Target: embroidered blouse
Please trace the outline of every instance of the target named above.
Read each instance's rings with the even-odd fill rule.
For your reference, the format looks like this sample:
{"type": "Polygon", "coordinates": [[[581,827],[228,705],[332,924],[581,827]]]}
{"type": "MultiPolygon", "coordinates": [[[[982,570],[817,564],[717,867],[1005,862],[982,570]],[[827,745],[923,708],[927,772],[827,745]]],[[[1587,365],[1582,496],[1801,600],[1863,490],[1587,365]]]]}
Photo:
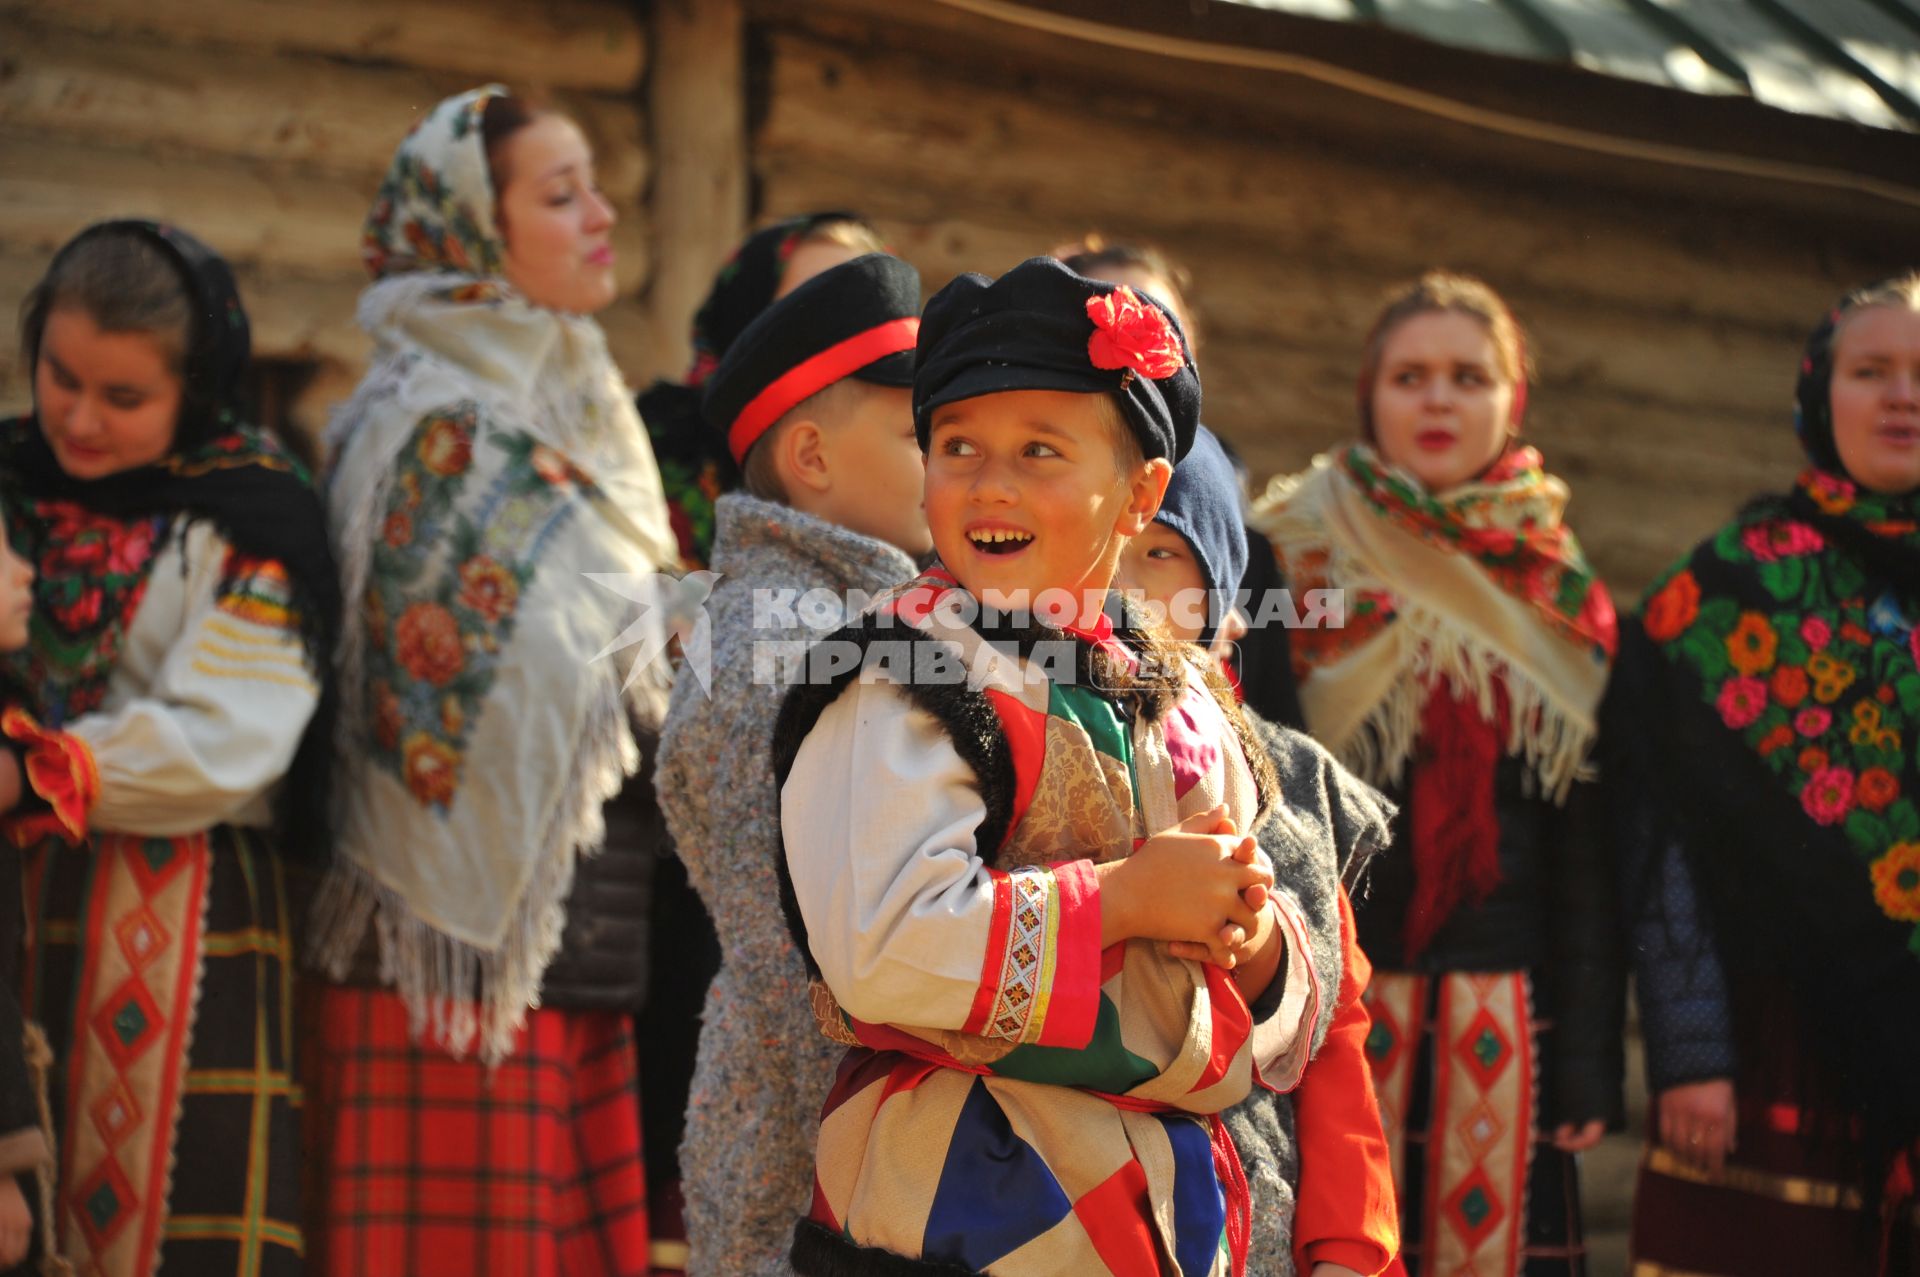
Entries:
{"type": "Polygon", "coordinates": [[[181,534],[162,531],[100,704],[49,731],[18,708],[8,708],[2,725],[8,738],[25,747],[27,780],[49,809],[21,811],[11,823],[12,836],[23,845],[50,831],[49,818],[76,844],[94,829],[163,837],[192,833],[218,825],[270,826],[274,789],[289,768],[320,693],[306,660],[286,570],[277,563],[236,553],[207,523],[193,523],[181,534]]]}

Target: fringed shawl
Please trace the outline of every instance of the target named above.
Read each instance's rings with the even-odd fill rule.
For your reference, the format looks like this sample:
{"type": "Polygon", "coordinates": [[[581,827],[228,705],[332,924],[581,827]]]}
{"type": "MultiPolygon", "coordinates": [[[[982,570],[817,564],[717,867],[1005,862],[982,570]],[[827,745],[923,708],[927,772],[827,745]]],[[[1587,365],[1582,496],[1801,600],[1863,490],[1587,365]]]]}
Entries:
{"type": "Polygon", "coordinates": [[[1344,592],[1344,626],[1296,631],[1291,637],[1303,708],[1315,736],[1361,777],[1377,785],[1400,782],[1419,735],[1429,691],[1441,679],[1493,723],[1505,696],[1505,752],[1527,762],[1544,793],[1562,802],[1597,737],[1596,716],[1615,642],[1614,606],[1562,520],[1568,489],[1542,469],[1539,454],[1529,446],[1511,449],[1484,477],[1435,497],[1362,444],[1318,457],[1304,474],[1276,479],[1255,507],[1251,525],[1270,539],[1293,592],[1329,588],[1344,592]]]}
{"type": "MultiPolygon", "coordinates": [[[[314,908],[314,957],[325,970],[344,971],[370,923],[377,923],[383,970],[409,1005],[415,1030],[493,1061],[505,1056],[558,946],[577,855],[596,851],[604,837],[601,808],[638,764],[619,666],[600,657],[626,624],[627,603],[587,573],[647,574],[675,562],[658,474],[630,398],[593,320],[534,307],[491,273],[502,259],[479,125],[486,100],[501,90],[484,89],[442,102],[401,146],[368,221],[366,259],[377,280],[362,298],[359,320],[376,341],[374,365],[333,426],[332,526],[347,605],[359,613],[341,640],[339,856],[314,908]]],[[[645,689],[659,709],[662,670],[645,689]]]]}

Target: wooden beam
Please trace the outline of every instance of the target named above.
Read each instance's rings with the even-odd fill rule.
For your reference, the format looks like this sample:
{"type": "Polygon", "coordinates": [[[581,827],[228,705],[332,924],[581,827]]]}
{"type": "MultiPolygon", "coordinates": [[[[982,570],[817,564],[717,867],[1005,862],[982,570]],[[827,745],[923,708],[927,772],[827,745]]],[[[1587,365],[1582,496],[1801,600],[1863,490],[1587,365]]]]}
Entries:
{"type": "Polygon", "coordinates": [[[647,358],[627,371],[643,384],[654,377],[679,377],[692,357],[688,335],[692,316],[711,285],[714,273],[743,235],[747,219],[748,179],[743,24],[740,0],[657,0],[652,8],[654,61],[649,88],[649,115],[653,132],[654,174],[651,208],[654,231],[654,271],[647,296],[649,317],[654,331],[647,358]]]}
{"type": "Polygon", "coordinates": [[[1404,167],[1372,156],[1182,125],[1160,125],[1105,109],[1101,86],[1089,84],[1084,106],[1071,105],[1077,82],[1062,79],[1047,92],[1018,93],[972,78],[966,65],[937,68],[776,34],[768,116],[756,140],[756,164],[770,214],[828,199],[925,225],[948,219],[1070,235],[1092,225],[1160,240],[1177,252],[1190,243],[1255,259],[1275,252],[1405,274],[1438,263],[1479,270],[1503,285],[1623,308],[1697,315],[1703,301],[1759,323],[1796,329],[1824,305],[1780,286],[1781,260],[1805,262],[1824,293],[1896,268],[1897,243],[1870,243],[1835,228],[1813,252],[1804,224],[1794,236],[1702,217],[1698,208],[1656,206],[1610,193],[1524,185],[1459,166],[1404,167]]]}
{"type": "Polygon", "coordinates": [[[521,85],[628,92],[638,84],[646,62],[643,26],[632,0],[544,0],[537,5],[495,0],[219,0],[0,0],[0,24],[11,32],[25,19],[110,37],[120,42],[192,43],[272,53],[314,54],[446,72],[476,83],[497,77],[521,85]]]}
{"type": "MultiPolygon", "coordinates": [[[[470,76],[398,66],[361,66],[264,52],[109,41],[102,36],[28,22],[9,33],[10,75],[0,79],[0,123],[25,133],[177,154],[207,153],[272,162],[303,173],[335,173],[370,191],[388,166],[394,147],[427,108],[470,83],[470,76]]],[[[647,149],[637,107],[629,98],[589,93],[558,94],[556,104],[579,122],[596,146],[601,184],[623,211],[637,206],[647,178],[647,149]]]]}
{"type": "Polygon", "coordinates": [[[1041,92],[1054,83],[1081,81],[1124,88],[1169,117],[1281,140],[1300,139],[1412,167],[1464,163],[1507,170],[1540,181],[1665,205],[1681,198],[1713,204],[1724,220],[1846,224],[1862,234],[1906,237],[1913,220],[1913,203],[1866,193],[1889,185],[1913,191],[1920,134],[1862,127],[1759,105],[1713,70],[1714,91],[1695,94],[1542,61],[1447,48],[1368,23],[1305,17],[1309,5],[1256,2],[1176,4],[1163,0],[1017,0],[1019,10],[1074,9],[1103,29],[1185,33],[1229,50],[1261,48],[1359,72],[1373,82],[1418,90],[1505,116],[1697,149],[1725,158],[1742,156],[1820,169],[1840,184],[1805,184],[1771,175],[1599,154],[1398,106],[1379,94],[1301,74],[1173,56],[1148,39],[1135,48],[989,18],[961,0],[904,5],[892,0],[749,0],[750,22],[767,30],[805,30],[878,57],[920,56],[1041,92]]]}
{"type": "MultiPolygon", "coordinates": [[[[274,171],[259,164],[203,157],[187,163],[131,149],[51,140],[0,126],[0,246],[31,253],[49,253],[89,222],[115,216],[144,216],[176,221],[240,265],[326,279],[357,276],[361,228],[374,191],[371,181],[362,188],[336,180],[274,171]]],[[[621,291],[630,293],[647,277],[650,243],[644,215],[628,211],[613,232],[621,291]]]]}

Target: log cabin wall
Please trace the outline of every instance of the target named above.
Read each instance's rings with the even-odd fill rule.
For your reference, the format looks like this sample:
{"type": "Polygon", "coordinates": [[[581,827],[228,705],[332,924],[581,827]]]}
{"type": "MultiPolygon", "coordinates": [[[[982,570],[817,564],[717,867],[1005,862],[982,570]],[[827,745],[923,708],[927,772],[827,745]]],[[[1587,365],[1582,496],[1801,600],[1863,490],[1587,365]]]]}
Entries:
{"type": "Polygon", "coordinates": [[[750,153],[763,216],[837,206],[866,210],[934,290],[959,270],[998,271],[1089,229],[1154,242],[1192,271],[1208,423],[1239,448],[1259,482],[1352,435],[1358,346],[1383,289],[1432,265],[1480,273],[1508,296],[1533,336],[1540,372],[1527,429],[1575,492],[1569,518],[1615,589],[1629,595],[1758,490],[1783,487],[1799,465],[1788,410],[1801,341],[1824,307],[1847,286],[1914,264],[1916,210],[1865,210],[1756,182],[1735,183],[1506,142],[1334,89],[1093,48],[928,3],[911,22],[887,6],[838,0],[801,6],[751,3],[757,96],[750,153]]]}
{"type": "MultiPolygon", "coordinates": [[[[23,407],[28,391],[17,361],[16,304],[58,243],[90,220],[125,213],[168,217],[201,234],[235,262],[263,359],[312,369],[285,416],[310,432],[357,378],[367,347],[354,322],[360,221],[396,140],[440,96],[489,79],[544,88],[591,133],[617,210],[622,300],[603,316],[616,357],[636,384],[683,367],[689,315],[751,208],[755,220],[825,206],[867,210],[934,288],[961,269],[996,271],[1089,229],[1156,242],[1192,270],[1210,422],[1244,453],[1257,477],[1293,469],[1350,431],[1356,347],[1381,290],[1431,264],[1477,271],[1508,293],[1533,334],[1542,373],[1528,427],[1576,493],[1571,516],[1609,580],[1630,592],[1756,489],[1779,486],[1797,465],[1786,409],[1802,333],[1842,287],[1913,263],[1915,210],[1516,141],[1292,77],[1109,49],[996,21],[935,0],[651,0],[558,0],[534,7],[490,0],[0,0],[0,411],[23,407]]],[[[1563,95],[1578,100],[1579,74],[1567,72],[1563,95]]]]}
{"type": "Polygon", "coordinates": [[[644,361],[643,295],[650,273],[648,137],[638,95],[648,54],[642,13],[629,0],[551,0],[527,6],[502,0],[0,0],[0,409],[24,408],[30,391],[18,358],[17,305],[59,244],[86,223],[115,215],[145,215],[176,221],[230,257],[251,316],[256,357],[302,365],[309,374],[286,415],[302,431],[317,430],[328,407],[352,389],[368,347],[352,319],[365,280],[358,256],[361,223],[397,142],[423,111],[445,95],[492,80],[543,89],[588,131],[599,157],[602,182],[621,217],[614,233],[622,298],[604,317],[617,358],[644,361]]]}

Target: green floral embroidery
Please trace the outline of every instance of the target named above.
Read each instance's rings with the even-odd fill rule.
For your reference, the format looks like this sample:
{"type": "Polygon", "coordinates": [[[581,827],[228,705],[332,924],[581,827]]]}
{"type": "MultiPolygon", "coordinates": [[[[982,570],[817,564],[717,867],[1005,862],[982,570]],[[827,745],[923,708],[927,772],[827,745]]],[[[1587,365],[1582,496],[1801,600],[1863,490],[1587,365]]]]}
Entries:
{"type": "Polygon", "coordinates": [[[1510,449],[1492,469],[1458,495],[1435,496],[1411,481],[1402,473],[1382,465],[1368,448],[1354,447],[1341,460],[1374,510],[1424,541],[1469,556],[1506,592],[1529,603],[1563,636],[1589,645],[1596,660],[1609,661],[1613,652],[1616,619],[1610,597],[1586,559],[1573,532],[1558,517],[1565,490],[1556,499],[1548,489],[1540,453],[1529,446],[1510,449]]]}
{"type": "MultiPolygon", "coordinates": [[[[1707,551],[1655,583],[1643,613],[1647,634],[1699,677],[1703,697],[1788,788],[1814,823],[1839,829],[1871,872],[1878,906],[1894,920],[1920,924],[1920,792],[1913,761],[1920,742],[1920,637],[1905,604],[1891,591],[1875,588],[1853,556],[1828,553],[1825,535],[1778,503],[1722,529],[1707,551]],[[1757,580],[1765,600],[1749,595],[1743,603],[1713,587],[1730,576],[1757,580]]],[[[1802,477],[1802,490],[1826,513],[1859,521],[1880,536],[1915,536],[1912,519],[1891,502],[1816,473],[1802,477]]],[[[1914,927],[1913,946],[1920,954],[1920,926],[1914,927]]]]}

